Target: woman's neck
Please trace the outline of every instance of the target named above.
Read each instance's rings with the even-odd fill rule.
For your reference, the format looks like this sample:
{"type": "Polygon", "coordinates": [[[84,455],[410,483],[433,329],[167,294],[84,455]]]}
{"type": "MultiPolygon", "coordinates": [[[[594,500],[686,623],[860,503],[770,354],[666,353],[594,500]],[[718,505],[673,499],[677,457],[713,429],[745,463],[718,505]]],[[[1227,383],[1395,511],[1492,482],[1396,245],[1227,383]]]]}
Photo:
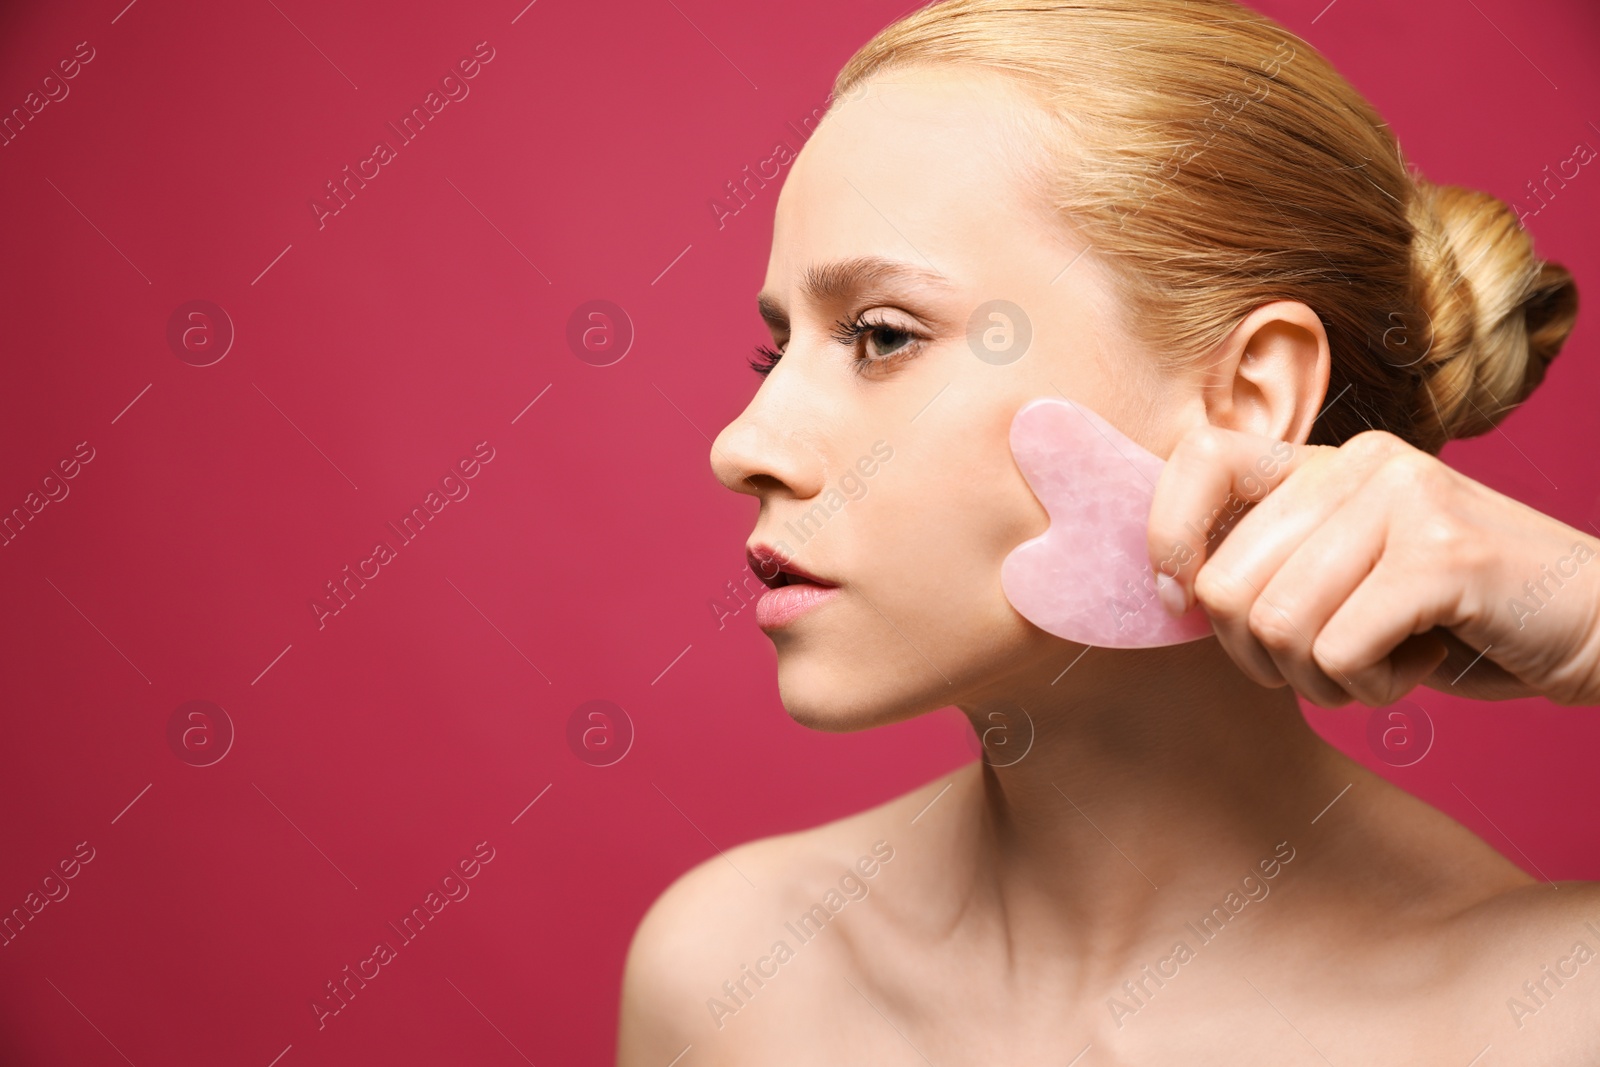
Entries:
{"type": "Polygon", "coordinates": [[[1262,689],[1239,672],[1214,640],[1134,653],[1092,649],[1066,673],[963,708],[981,737],[988,731],[980,810],[958,847],[972,851],[977,880],[964,890],[1002,909],[1006,923],[1033,944],[1115,968],[1125,955],[1155,937],[1169,943],[1201,902],[1220,897],[1273,856],[1281,841],[1296,850],[1317,833],[1311,821],[1349,783],[1352,765],[1307,726],[1290,688],[1262,689]]]}

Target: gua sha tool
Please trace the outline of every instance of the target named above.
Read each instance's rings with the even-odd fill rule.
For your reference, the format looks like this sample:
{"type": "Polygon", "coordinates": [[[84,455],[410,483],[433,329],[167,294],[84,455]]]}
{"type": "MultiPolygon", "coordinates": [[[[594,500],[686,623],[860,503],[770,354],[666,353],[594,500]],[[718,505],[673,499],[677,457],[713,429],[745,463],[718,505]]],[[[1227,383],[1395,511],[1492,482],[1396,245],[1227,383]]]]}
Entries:
{"type": "Polygon", "coordinates": [[[1198,606],[1177,619],[1168,613],[1158,599],[1147,547],[1147,527],[1154,489],[1164,463],[1083,405],[1065,399],[1041,398],[1026,403],[1013,418],[1009,444],[1020,470],[1049,515],[1050,525],[1043,534],[1016,547],[1002,563],[1002,588],[1009,602],[1027,620],[1052,635],[1086,645],[1114,648],[1143,648],[1175,645],[1213,635],[1209,620],[1198,606]]]}

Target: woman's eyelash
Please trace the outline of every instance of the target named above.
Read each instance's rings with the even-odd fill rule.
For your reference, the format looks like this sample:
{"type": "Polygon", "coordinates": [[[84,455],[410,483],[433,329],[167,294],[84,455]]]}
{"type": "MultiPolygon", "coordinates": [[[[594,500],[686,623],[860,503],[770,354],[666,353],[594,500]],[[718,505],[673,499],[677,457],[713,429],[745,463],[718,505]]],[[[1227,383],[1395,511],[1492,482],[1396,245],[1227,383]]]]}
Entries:
{"type": "Polygon", "coordinates": [[[883,355],[869,355],[857,356],[852,363],[852,368],[858,373],[866,373],[870,369],[886,367],[895,364],[915,353],[919,347],[921,339],[910,331],[885,322],[876,322],[859,318],[853,321],[841,320],[836,321],[833,336],[842,344],[855,348],[863,339],[876,335],[887,335],[904,338],[906,342],[893,352],[883,355]]]}
{"type": "Polygon", "coordinates": [[[782,352],[765,345],[758,345],[749,359],[749,363],[752,369],[762,376],[769,374],[782,357],[782,352]]]}
{"type": "MultiPolygon", "coordinates": [[[[841,319],[836,321],[832,336],[840,343],[854,349],[863,339],[877,334],[903,337],[907,342],[899,349],[886,355],[857,356],[852,363],[853,370],[864,374],[868,368],[890,365],[904,358],[915,351],[920,339],[910,331],[885,323],[859,319],[851,321],[841,319]]],[[[764,376],[770,373],[783,356],[783,352],[766,345],[758,345],[748,361],[753,370],[764,376]]]]}

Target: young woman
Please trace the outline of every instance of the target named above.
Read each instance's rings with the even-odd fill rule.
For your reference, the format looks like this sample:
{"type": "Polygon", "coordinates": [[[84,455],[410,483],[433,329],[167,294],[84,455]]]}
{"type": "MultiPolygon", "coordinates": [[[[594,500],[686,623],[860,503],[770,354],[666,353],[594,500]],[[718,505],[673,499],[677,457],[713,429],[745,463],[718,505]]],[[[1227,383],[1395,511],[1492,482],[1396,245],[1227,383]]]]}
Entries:
{"type": "Polygon", "coordinates": [[[1420,684],[1487,697],[1540,694],[1566,704],[1600,703],[1600,542],[1455,473],[1433,457],[1447,439],[1486,431],[1537,384],[1574,323],[1577,295],[1567,271],[1537,259],[1513,212],[1488,195],[1430,184],[1407,171],[1388,127],[1321,56],[1271,21],[1225,0],[950,0],[908,15],[870,41],[840,73],[831,110],[793,165],[780,196],[760,309],[775,340],[756,360],[765,380],[710,455],[720,480],[762,504],[748,547],[767,593],[757,617],[777,648],[781,700],[794,719],[820,730],[862,730],[956,704],[985,739],[989,758],[853,818],[731,849],[678,879],[641,922],[624,975],[619,1062],[629,1067],[718,1064],[1600,1064],[1600,894],[1590,885],[1538,883],[1454,821],[1351,762],[1308,728],[1295,701],[1387,703],[1420,684]],[[1031,398],[1061,395],[1085,405],[1168,462],[1156,489],[1148,542],[1165,604],[1205,609],[1217,636],[1166,648],[1118,651],[1059,641],[1020,618],[1000,589],[1001,560],[1048,524],[1007,445],[1012,415],[1031,398]],[[972,322],[998,325],[1021,351],[976,342],[972,322]]]}

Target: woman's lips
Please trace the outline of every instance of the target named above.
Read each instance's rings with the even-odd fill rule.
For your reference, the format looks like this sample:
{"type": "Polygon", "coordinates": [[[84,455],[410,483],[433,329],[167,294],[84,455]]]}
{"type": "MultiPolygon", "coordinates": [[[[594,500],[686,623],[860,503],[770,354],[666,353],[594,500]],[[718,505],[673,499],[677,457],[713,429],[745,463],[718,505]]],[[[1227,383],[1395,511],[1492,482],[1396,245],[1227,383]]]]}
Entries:
{"type": "Polygon", "coordinates": [[[750,568],[762,582],[770,588],[775,588],[796,580],[807,581],[823,587],[831,587],[835,584],[799,567],[780,551],[763,543],[758,543],[747,547],[747,561],[750,568]]]}
{"type": "Polygon", "coordinates": [[[834,598],[839,591],[835,585],[794,565],[780,552],[768,545],[758,543],[747,549],[748,562],[752,570],[768,589],[756,602],[757,625],[765,631],[782,627],[806,612],[834,598]]]}
{"type": "Polygon", "coordinates": [[[757,601],[755,607],[757,625],[764,630],[776,629],[786,625],[801,615],[836,597],[839,591],[837,587],[825,586],[803,581],[792,581],[788,584],[768,589],[757,601]]]}

